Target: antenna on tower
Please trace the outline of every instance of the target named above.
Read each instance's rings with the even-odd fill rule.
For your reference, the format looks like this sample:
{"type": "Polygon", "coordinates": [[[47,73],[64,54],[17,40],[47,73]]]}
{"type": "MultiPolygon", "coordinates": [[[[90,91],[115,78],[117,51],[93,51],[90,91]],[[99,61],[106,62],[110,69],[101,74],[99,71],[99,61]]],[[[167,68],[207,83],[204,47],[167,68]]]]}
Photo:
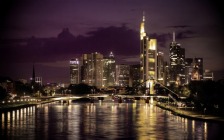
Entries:
{"type": "Polygon", "coordinates": [[[175,32],[173,32],[173,42],[175,42],[175,32]]]}
{"type": "Polygon", "coordinates": [[[145,11],[143,11],[143,23],[145,20],[145,11]]]}

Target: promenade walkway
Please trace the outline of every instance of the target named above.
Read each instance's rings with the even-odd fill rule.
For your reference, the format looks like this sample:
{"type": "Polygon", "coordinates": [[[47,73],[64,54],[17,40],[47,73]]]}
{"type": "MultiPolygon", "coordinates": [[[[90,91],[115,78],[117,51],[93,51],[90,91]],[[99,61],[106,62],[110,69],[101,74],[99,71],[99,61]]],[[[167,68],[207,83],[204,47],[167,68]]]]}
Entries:
{"type": "Polygon", "coordinates": [[[194,108],[179,108],[175,106],[170,105],[163,103],[157,103],[156,105],[161,108],[171,111],[174,115],[178,115],[179,116],[188,118],[198,120],[207,121],[211,121],[220,122],[224,123],[224,117],[212,115],[213,114],[208,114],[194,110],[194,108]]]}

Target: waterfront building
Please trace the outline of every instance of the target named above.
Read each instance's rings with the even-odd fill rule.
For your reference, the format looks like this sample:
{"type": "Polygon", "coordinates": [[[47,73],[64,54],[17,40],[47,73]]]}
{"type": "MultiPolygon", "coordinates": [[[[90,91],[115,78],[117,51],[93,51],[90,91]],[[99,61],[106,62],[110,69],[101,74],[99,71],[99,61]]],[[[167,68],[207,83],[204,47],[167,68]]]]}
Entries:
{"type": "Polygon", "coordinates": [[[143,83],[146,88],[150,90],[149,92],[150,94],[154,94],[153,86],[155,85],[154,79],[157,80],[157,40],[155,39],[150,39],[147,35],[145,29],[145,17],[143,13],[143,18],[141,23],[140,26],[140,82],[143,83]]]}
{"type": "Polygon", "coordinates": [[[77,58],[75,59],[71,59],[70,62],[70,84],[79,84],[80,82],[80,63],[78,59],[77,58]]]}
{"type": "Polygon", "coordinates": [[[82,61],[81,76],[81,80],[82,82],[87,84],[91,86],[103,87],[103,55],[97,52],[89,54],[83,54],[81,59],[82,61]]]}
{"type": "Polygon", "coordinates": [[[115,77],[116,67],[114,55],[111,51],[109,57],[105,57],[103,60],[103,87],[106,87],[115,86],[116,76],[115,77]]]}
{"type": "Polygon", "coordinates": [[[183,48],[181,48],[181,44],[177,43],[175,40],[175,33],[173,33],[173,40],[170,44],[170,55],[169,53],[170,61],[171,78],[170,81],[172,83],[176,83],[174,84],[180,85],[185,83],[185,49],[183,48]]]}

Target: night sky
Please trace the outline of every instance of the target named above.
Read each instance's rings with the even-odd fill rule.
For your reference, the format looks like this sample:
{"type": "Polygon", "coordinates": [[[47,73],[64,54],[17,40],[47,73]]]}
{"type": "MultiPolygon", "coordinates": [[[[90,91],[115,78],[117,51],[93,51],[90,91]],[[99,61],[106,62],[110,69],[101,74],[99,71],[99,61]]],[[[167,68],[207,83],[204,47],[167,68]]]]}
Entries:
{"type": "Polygon", "coordinates": [[[143,11],[145,12],[146,22],[146,31],[150,37],[158,39],[158,50],[164,51],[167,61],[169,54],[169,44],[172,40],[172,32],[176,31],[176,41],[182,45],[186,52],[186,57],[202,57],[204,60],[204,69],[209,69],[215,72],[215,80],[223,78],[224,68],[223,60],[224,56],[223,33],[224,35],[223,7],[220,3],[209,0],[16,0],[12,1],[8,0],[0,0],[0,6],[1,10],[0,17],[0,76],[8,76],[15,80],[20,79],[29,79],[32,74],[32,66],[35,62],[36,76],[42,77],[44,83],[51,82],[69,82],[69,59],[79,57],[84,53],[99,52],[106,56],[112,51],[116,58],[117,64],[135,64],[139,63],[140,41],[139,31],[140,23],[142,19],[143,11]]]}

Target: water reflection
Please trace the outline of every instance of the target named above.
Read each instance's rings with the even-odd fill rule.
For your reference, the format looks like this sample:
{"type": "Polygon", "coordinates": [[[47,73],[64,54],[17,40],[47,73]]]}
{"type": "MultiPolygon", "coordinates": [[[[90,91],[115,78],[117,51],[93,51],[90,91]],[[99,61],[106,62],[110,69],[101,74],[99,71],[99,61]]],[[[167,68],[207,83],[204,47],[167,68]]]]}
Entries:
{"type": "Polygon", "coordinates": [[[224,138],[221,132],[223,128],[222,124],[192,120],[173,115],[171,112],[163,110],[151,104],[142,103],[137,101],[133,103],[106,103],[102,102],[96,103],[72,103],[69,105],[65,105],[57,103],[54,103],[32,107],[1,113],[1,117],[0,121],[1,127],[0,136],[4,137],[7,139],[17,138],[26,139],[80,139],[119,139],[123,138],[134,139],[201,139],[224,138]]]}

